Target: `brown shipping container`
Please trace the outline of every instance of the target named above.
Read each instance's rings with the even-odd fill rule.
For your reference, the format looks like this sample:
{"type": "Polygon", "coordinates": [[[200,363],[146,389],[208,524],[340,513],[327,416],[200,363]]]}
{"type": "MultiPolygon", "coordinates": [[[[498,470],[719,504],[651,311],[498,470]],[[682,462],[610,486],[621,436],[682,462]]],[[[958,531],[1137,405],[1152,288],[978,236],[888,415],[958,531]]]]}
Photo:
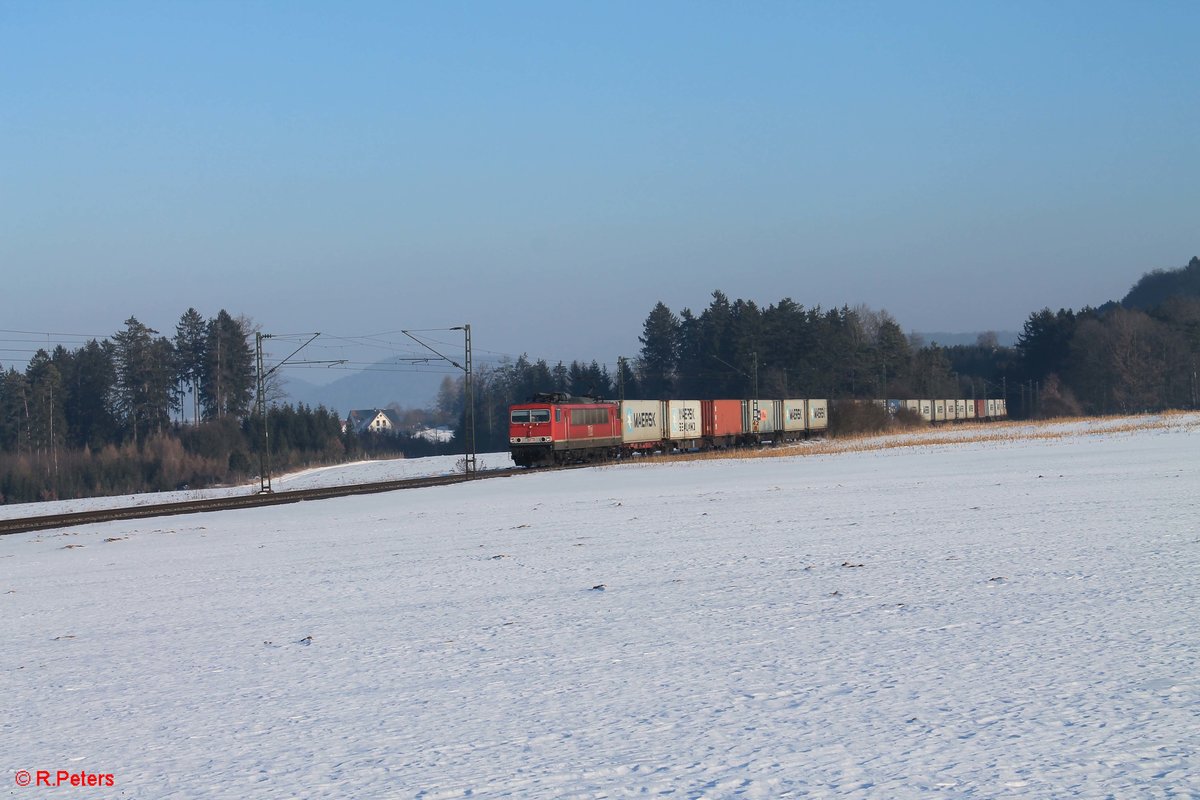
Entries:
{"type": "Polygon", "coordinates": [[[708,437],[737,436],[743,434],[742,423],[742,405],[740,400],[712,400],[702,402],[703,436],[708,437]]]}

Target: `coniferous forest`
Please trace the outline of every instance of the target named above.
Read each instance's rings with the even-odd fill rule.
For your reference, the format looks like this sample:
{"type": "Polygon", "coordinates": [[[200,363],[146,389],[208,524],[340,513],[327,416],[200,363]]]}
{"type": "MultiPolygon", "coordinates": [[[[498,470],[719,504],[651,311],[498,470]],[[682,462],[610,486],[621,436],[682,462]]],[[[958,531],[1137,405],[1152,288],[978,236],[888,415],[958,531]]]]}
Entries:
{"type": "Polygon", "coordinates": [[[677,314],[661,301],[647,314],[639,340],[642,348],[632,362],[622,361],[613,372],[595,362],[552,365],[524,358],[482,371],[475,386],[480,449],[505,449],[507,406],[546,389],[607,398],[623,397],[709,399],[727,397],[919,398],[924,397],[1006,398],[1009,415],[1016,418],[1110,414],[1200,407],[1200,257],[1181,269],[1153,271],[1140,279],[1122,301],[1081,309],[1039,310],[1029,315],[1014,347],[1002,347],[993,334],[982,333],[974,345],[943,346],[908,336],[890,314],[865,307],[807,308],[787,298],[765,307],[715,291],[708,307],[698,313],[685,308],[677,314]]]}
{"type": "MultiPolygon", "coordinates": [[[[765,307],[715,291],[707,308],[674,312],[661,301],[650,310],[639,336],[640,352],[609,367],[598,362],[549,363],[524,357],[475,370],[476,444],[481,453],[507,449],[507,407],[543,390],[606,398],[826,397],[831,398],[1006,397],[1010,416],[1030,417],[1137,412],[1200,406],[1200,259],[1193,257],[1186,267],[1143,275],[1122,301],[1077,310],[1045,308],[1030,314],[1014,348],[1001,346],[993,334],[981,334],[974,345],[945,347],[909,336],[889,313],[864,307],[808,308],[787,298],[765,307]]],[[[22,371],[11,365],[0,377],[0,503],[201,487],[249,480],[257,476],[264,423],[256,408],[252,323],[223,310],[209,320],[189,307],[169,337],[130,317],[112,337],[71,350],[38,350],[22,371]]],[[[343,432],[344,411],[267,402],[270,457],[274,472],[368,456],[424,455],[456,449],[414,438],[343,432]]],[[[435,403],[444,418],[463,420],[465,402],[462,380],[446,379],[435,403]]]]}
{"type": "MultiPolygon", "coordinates": [[[[222,310],[211,320],[190,308],[181,317],[171,338],[130,317],[110,339],[90,341],[72,352],[61,346],[36,352],[23,372],[11,366],[0,375],[0,502],[18,502],[200,487],[251,480],[258,475],[264,423],[256,408],[256,369],[251,322],[222,310]]],[[[342,416],[332,409],[269,402],[267,416],[271,465],[274,472],[368,456],[425,455],[440,449],[426,440],[343,433],[342,416]]]]}

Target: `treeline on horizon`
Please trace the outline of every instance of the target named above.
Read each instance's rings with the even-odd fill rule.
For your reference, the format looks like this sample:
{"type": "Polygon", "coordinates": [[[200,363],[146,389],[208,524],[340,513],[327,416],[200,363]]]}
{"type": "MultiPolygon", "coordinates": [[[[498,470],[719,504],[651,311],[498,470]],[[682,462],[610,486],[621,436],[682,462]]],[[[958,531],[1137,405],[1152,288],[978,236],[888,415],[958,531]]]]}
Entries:
{"type": "MultiPolygon", "coordinates": [[[[827,309],[804,307],[787,298],[765,307],[715,291],[709,306],[697,314],[685,308],[677,315],[660,301],[643,323],[640,354],[633,362],[620,362],[616,374],[594,361],[551,364],[526,358],[482,370],[476,377],[477,437],[481,449],[507,449],[507,406],[548,390],[580,396],[674,399],[761,398],[1005,398],[1010,416],[1017,418],[1124,413],[1198,407],[1200,354],[1200,258],[1192,258],[1186,267],[1144,274],[1122,301],[1077,311],[1041,309],[1028,316],[1015,347],[1001,347],[993,334],[981,334],[976,344],[944,347],[906,335],[891,315],[862,306],[827,309]]],[[[444,410],[462,415],[461,379],[456,396],[443,387],[439,402],[444,410]]]]}
{"type": "MultiPolygon", "coordinates": [[[[1005,397],[1013,418],[1114,413],[1197,407],[1200,354],[1200,259],[1194,257],[1185,268],[1147,273],[1122,301],[1076,311],[1043,309],[1029,315],[1015,347],[1001,347],[993,335],[982,334],[975,345],[944,347],[905,335],[894,317],[865,307],[806,308],[787,298],[766,307],[716,291],[700,314],[656,304],[643,323],[640,354],[611,371],[596,361],[553,364],[525,357],[476,370],[474,385],[477,448],[482,452],[507,450],[507,407],[546,390],[604,398],[822,397],[829,398],[1005,397]]],[[[11,366],[0,379],[0,503],[194,487],[249,480],[257,475],[263,432],[261,415],[254,413],[255,373],[251,321],[221,311],[211,320],[188,308],[169,339],[131,317],[113,337],[75,349],[38,350],[23,372],[11,366]],[[180,420],[187,405],[191,422],[180,420]]],[[[407,436],[343,433],[342,417],[334,410],[276,403],[268,386],[270,457],[274,472],[367,456],[425,455],[457,448],[407,436]]],[[[446,378],[435,403],[437,414],[463,422],[465,406],[463,379],[446,378]]]]}
{"type": "MultiPolygon", "coordinates": [[[[258,475],[263,443],[263,418],[255,411],[256,375],[252,322],[223,310],[209,320],[191,307],[181,316],[173,338],[164,337],[132,316],[110,339],[92,340],[72,351],[62,346],[37,350],[23,372],[11,366],[0,375],[0,504],[200,487],[248,481],[258,475]]],[[[408,436],[378,437],[343,431],[342,418],[334,409],[268,402],[269,459],[274,473],[365,456],[425,455],[448,451],[447,446],[408,436]]]]}

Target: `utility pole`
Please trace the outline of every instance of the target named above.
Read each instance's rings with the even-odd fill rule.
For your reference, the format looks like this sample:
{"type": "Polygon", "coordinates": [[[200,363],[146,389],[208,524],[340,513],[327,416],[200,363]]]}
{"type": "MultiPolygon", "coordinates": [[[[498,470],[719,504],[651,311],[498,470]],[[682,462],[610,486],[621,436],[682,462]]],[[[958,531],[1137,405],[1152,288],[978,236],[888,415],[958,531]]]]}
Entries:
{"type": "Polygon", "coordinates": [[[319,332],[314,334],[298,348],[269,370],[264,370],[262,343],[263,339],[275,338],[271,335],[256,332],[257,409],[263,428],[262,446],[260,452],[260,487],[259,494],[269,494],[273,492],[271,481],[271,470],[269,450],[269,429],[265,389],[267,380],[291,358],[320,336],[319,332]]]}
{"type": "Polygon", "coordinates": [[[465,324],[462,328],[464,332],[465,348],[465,373],[464,386],[466,403],[465,414],[465,454],[464,473],[468,479],[476,474],[477,466],[475,434],[475,406],[473,396],[473,378],[471,328],[469,324],[465,324]]]}
{"type": "Polygon", "coordinates": [[[263,439],[260,451],[260,494],[272,493],[269,471],[269,428],[267,421],[265,390],[265,381],[262,342],[264,336],[261,332],[255,331],[256,343],[257,410],[263,429],[263,439]]]}
{"type": "MultiPolygon", "coordinates": [[[[473,395],[472,344],[470,323],[459,326],[436,330],[464,332],[465,364],[461,364],[445,355],[415,336],[411,330],[401,330],[403,334],[435,354],[442,360],[463,371],[465,375],[464,382],[464,392],[466,405],[464,411],[464,475],[469,481],[477,472],[477,459],[475,435],[475,417],[473,395]]],[[[414,359],[426,361],[429,359],[414,359]]]]}
{"type": "Polygon", "coordinates": [[[752,353],[753,363],[753,375],[754,389],[753,406],[754,424],[753,428],[755,432],[759,432],[760,418],[759,398],[758,375],[758,363],[757,352],[752,353]]]}
{"type": "Polygon", "coordinates": [[[757,352],[752,353],[753,362],[754,384],[754,394],[756,401],[759,396],[758,369],[758,361],[757,352]]]}

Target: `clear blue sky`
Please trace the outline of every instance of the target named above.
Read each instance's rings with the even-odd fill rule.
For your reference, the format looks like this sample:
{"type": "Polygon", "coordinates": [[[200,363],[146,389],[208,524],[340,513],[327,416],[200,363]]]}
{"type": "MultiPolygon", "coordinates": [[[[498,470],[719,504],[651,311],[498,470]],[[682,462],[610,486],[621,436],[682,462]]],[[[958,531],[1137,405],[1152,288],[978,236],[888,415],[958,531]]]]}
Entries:
{"type": "Polygon", "coordinates": [[[656,301],[700,311],[715,288],[766,305],[787,296],[805,305],[865,304],[890,311],[906,330],[1016,329],[1037,308],[1095,304],[1122,296],[1144,270],[1182,266],[1200,250],[1200,2],[598,2],[594,3],[30,2],[0,2],[0,329],[112,334],[131,313],[168,334],[189,304],[209,317],[222,308],[253,317],[268,332],[320,330],[341,335],[472,323],[478,350],[557,359],[634,356],[642,322],[656,301]]]}

